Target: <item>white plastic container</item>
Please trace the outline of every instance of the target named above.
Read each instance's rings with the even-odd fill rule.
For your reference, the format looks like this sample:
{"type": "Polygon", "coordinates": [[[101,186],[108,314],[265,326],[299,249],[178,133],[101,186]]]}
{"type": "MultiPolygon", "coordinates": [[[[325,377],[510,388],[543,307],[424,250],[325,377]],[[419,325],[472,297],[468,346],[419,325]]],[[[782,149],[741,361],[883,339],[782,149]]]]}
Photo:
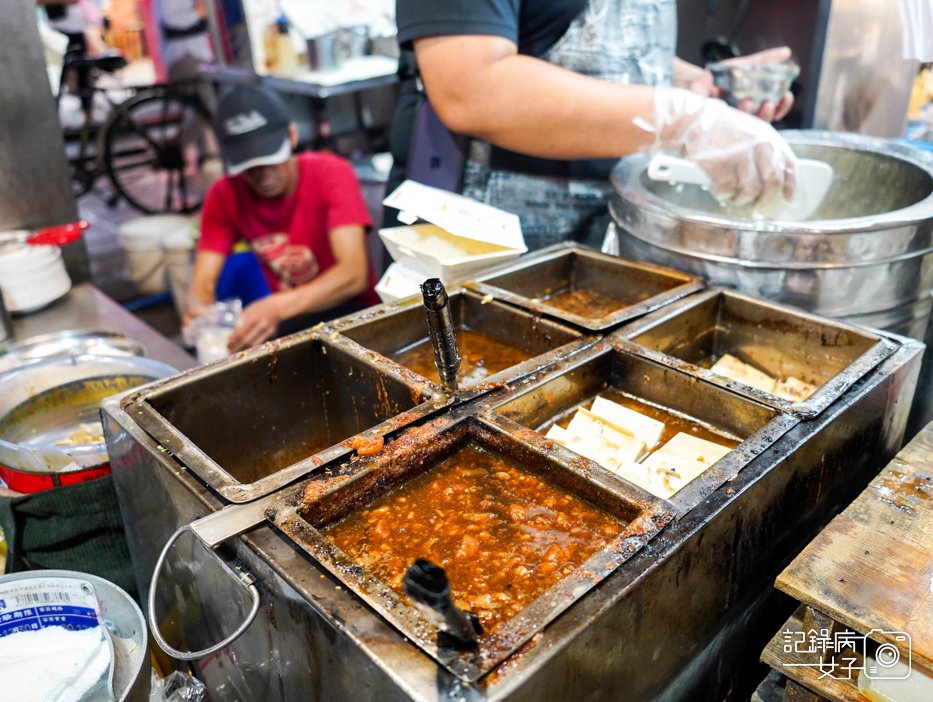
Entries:
{"type": "Polygon", "coordinates": [[[407,226],[380,229],[379,234],[394,261],[413,271],[423,274],[424,278],[436,277],[446,284],[461,281],[488,267],[510,260],[527,251],[518,216],[456,194],[411,181],[406,181],[383,201],[386,205],[400,210],[399,219],[411,223],[407,226]],[[427,220],[428,224],[414,224],[418,219],[427,220]]]}
{"type": "Polygon", "coordinates": [[[412,269],[400,263],[391,263],[386,271],[375,286],[375,290],[382,302],[387,303],[396,301],[420,293],[420,285],[428,276],[412,269]]]}
{"type": "Polygon", "coordinates": [[[163,257],[174,305],[179,317],[183,317],[187,309],[187,293],[194,270],[195,242],[189,223],[188,230],[173,230],[162,239],[163,257]]]}
{"type": "Polygon", "coordinates": [[[141,295],[154,295],[164,292],[167,288],[167,279],[163,256],[162,240],[169,233],[182,230],[187,232],[191,224],[189,218],[179,215],[166,214],[142,217],[123,223],[118,230],[118,239],[125,255],[126,273],[141,295]]]}

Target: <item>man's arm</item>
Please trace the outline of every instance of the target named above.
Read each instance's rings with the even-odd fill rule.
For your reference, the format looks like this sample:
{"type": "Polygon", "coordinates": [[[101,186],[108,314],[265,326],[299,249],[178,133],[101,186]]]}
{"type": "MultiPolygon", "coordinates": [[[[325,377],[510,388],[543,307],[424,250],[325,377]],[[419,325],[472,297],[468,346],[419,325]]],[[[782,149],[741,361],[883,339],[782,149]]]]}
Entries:
{"type": "Polygon", "coordinates": [[[653,114],[653,89],[647,86],[613,84],[567,70],[539,59],[518,54],[515,43],[505,38],[488,35],[457,35],[423,38],[414,42],[419,69],[432,104],[445,124],[453,131],[478,137],[508,149],[547,158],[600,158],[617,157],[651,145],[655,136],[636,126],[633,120],[653,114]]]}
{"type": "Polygon", "coordinates": [[[365,290],[369,283],[369,268],[364,229],[361,225],[347,225],[334,228],[328,234],[331,248],[335,257],[335,264],[308,283],[289,290],[280,291],[250,304],[244,311],[228,345],[231,351],[237,351],[261,343],[274,335],[279,322],[300,314],[324,311],[346,302],[365,290]]]}

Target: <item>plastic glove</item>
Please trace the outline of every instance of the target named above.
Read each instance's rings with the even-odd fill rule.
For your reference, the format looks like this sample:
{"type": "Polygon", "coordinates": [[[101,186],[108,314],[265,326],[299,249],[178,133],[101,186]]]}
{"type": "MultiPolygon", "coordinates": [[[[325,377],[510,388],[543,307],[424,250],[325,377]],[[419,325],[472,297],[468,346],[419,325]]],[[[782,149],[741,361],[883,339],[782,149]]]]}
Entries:
{"type": "Polygon", "coordinates": [[[712,182],[712,193],[721,203],[735,206],[767,204],[781,193],[787,201],[792,197],[795,185],[796,159],[790,147],[771,125],[759,118],[730,107],[718,99],[705,98],[686,89],[659,87],[655,89],[653,124],[639,120],[639,124],[655,134],[655,148],[667,151],[697,163],[706,171],[712,182]]]}
{"type": "MultiPolygon", "coordinates": [[[[752,99],[743,100],[737,107],[739,110],[753,114],[766,121],[771,122],[779,121],[790,111],[794,103],[793,94],[788,91],[776,105],[767,99],[757,106],[752,99]]],[[[760,52],[722,61],[723,64],[743,66],[753,66],[788,62],[792,54],[790,47],[774,47],[760,52]]],[[[690,90],[701,95],[711,97],[720,97],[722,90],[714,84],[712,74],[706,69],[701,75],[690,83],[690,90]]]]}

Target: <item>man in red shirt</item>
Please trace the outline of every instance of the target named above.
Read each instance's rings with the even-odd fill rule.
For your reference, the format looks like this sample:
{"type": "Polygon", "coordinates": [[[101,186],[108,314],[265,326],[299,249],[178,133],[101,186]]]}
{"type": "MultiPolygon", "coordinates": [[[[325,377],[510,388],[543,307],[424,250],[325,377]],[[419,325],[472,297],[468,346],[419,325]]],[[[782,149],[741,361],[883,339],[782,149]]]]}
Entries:
{"type": "Polygon", "coordinates": [[[261,263],[272,294],[246,306],[228,344],[232,352],[269,340],[287,319],[294,330],[377,303],[365,239],[371,221],[351,165],[333,154],[311,152],[293,155],[298,133],[281,99],[269,90],[244,86],[233,89],[219,101],[216,122],[227,174],[213,185],[205,198],[193,277],[189,292],[189,319],[215,300],[215,289],[226,260],[239,238],[248,241],[261,263]]]}

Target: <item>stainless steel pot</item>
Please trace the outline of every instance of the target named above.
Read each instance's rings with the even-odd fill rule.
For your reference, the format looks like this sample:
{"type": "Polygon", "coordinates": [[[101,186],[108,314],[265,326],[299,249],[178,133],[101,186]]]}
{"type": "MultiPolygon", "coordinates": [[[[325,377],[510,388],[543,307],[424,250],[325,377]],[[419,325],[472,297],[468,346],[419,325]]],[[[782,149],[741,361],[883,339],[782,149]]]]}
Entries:
{"type": "Polygon", "coordinates": [[[647,157],[641,154],[621,160],[610,177],[615,191],[609,207],[619,230],[620,256],[656,262],[703,276],[711,283],[733,287],[745,293],[793,305],[853,323],[874,326],[922,339],[930,317],[933,267],[933,155],[894,142],[855,135],[813,131],[790,131],[782,133],[799,156],[830,162],[836,175],[827,197],[811,219],[803,222],[755,221],[744,212],[722,209],[709,194],[693,186],[674,186],[649,180],[645,174],[647,157]]]}
{"type": "Polygon", "coordinates": [[[99,420],[99,403],[105,398],[175,372],[175,368],[151,359],[136,357],[113,357],[85,355],[35,360],[0,375],[0,474],[12,489],[29,492],[97,477],[108,472],[106,447],[102,437],[90,439],[87,431],[79,432],[82,424],[99,420]]]}

